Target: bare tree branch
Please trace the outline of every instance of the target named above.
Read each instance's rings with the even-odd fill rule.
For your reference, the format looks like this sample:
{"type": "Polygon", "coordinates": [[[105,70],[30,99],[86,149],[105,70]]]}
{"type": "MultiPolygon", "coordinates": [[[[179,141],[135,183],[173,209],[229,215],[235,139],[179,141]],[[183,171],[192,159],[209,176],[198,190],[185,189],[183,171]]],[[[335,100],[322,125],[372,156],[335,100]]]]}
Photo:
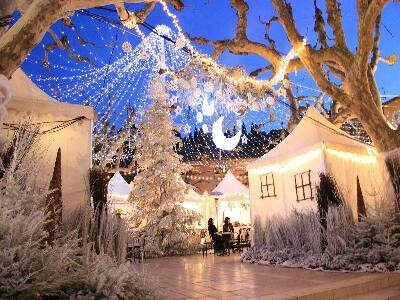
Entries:
{"type": "Polygon", "coordinates": [[[348,49],[347,47],[344,30],[341,22],[342,18],[340,6],[337,0],[326,0],[326,5],[328,17],[327,22],[328,20],[328,23],[332,29],[335,37],[336,42],[336,46],[342,49],[346,50],[348,49]]]}
{"type": "Polygon", "coordinates": [[[274,69],[272,65],[268,65],[268,66],[263,67],[255,70],[250,73],[249,76],[256,78],[258,76],[266,72],[270,71],[274,71],[274,69]]]}
{"type": "MultiPolygon", "coordinates": [[[[333,83],[332,83],[326,78],[322,67],[315,59],[316,55],[319,51],[314,51],[309,45],[305,45],[301,51],[298,51],[298,55],[310,74],[323,92],[328,94],[332,97],[339,100],[344,104],[348,104],[352,103],[350,97],[343,91],[333,83]]],[[[295,49],[301,49],[303,42],[303,38],[299,33],[296,27],[293,17],[291,6],[282,0],[272,0],[274,6],[277,11],[281,23],[285,30],[289,40],[295,49]]],[[[335,55],[335,50],[330,48],[331,54],[335,55]]],[[[340,58],[337,54],[335,58],[340,58]]]]}
{"type": "Polygon", "coordinates": [[[317,34],[319,43],[321,44],[322,48],[328,48],[326,31],[325,26],[325,22],[323,17],[322,12],[318,7],[316,1],[317,0],[314,0],[314,9],[315,13],[314,22],[314,30],[317,34]]]}
{"type": "Polygon", "coordinates": [[[272,39],[271,38],[269,33],[271,28],[272,23],[275,22],[279,21],[278,17],[274,16],[272,17],[271,17],[269,21],[265,22],[264,22],[260,20],[261,23],[265,24],[265,35],[264,35],[269,44],[270,48],[276,51],[276,44],[274,40],[272,39]]]}
{"type": "MultiPolygon", "coordinates": [[[[71,0],[67,1],[63,0],[36,0],[31,3],[31,0],[22,1],[27,7],[23,6],[24,12],[21,18],[7,31],[0,37],[0,73],[8,77],[17,69],[28,54],[42,39],[44,35],[53,23],[67,14],[76,10],[125,2],[128,3],[151,3],[155,0],[128,0],[124,1],[120,0],[71,0]]],[[[179,10],[183,8],[183,4],[182,0],[165,0],[179,10]]],[[[144,16],[149,13],[149,7],[154,4],[149,5],[137,16],[144,16]]],[[[13,6],[15,10],[17,6],[13,6]]]]}
{"type": "Polygon", "coordinates": [[[389,0],[375,0],[369,2],[368,6],[364,6],[367,4],[366,1],[360,1],[362,5],[363,11],[359,11],[359,14],[361,17],[358,22],[358,46],[356,54],[356,63],[362,73],[366,73],[369,66],[369,60],[370,54],[374,46],[374,30],[376,21],[382,10],[389,0]]]}
{"type": "Polygon", "coordinates": [[[50,64],[48,58],[48,54],[55,49],[58,48],[62,50],[65,50],[70,57],[80,62],[86,62],[90,63],[91,62],[89,58],[85,57],[73,52],[70,48],[69,42],[67,36],[65,35],[61,35],[63,36],[59,39],[55,32],[50,28],[48,31],[54,40],[55,42],[51,44],[47,44],[43,46],[45,51],[43,59],[42,58],[42,63],[44,67],[49,68],[50,64]]]}
{"type": "Polygon", "coordinates": [[[375,27],[374,44],[372,50],[372,56],[370,64],[370,67],[372,71],[372,73],[375,73],[377,69],[378,59],[379,61],[379,55],[380,51],[379,50],[380,30],[381,19],[381,15],[379,15],[376,20],[375,23],[375,27]]]}
{"type": "Polygon", "coordinates": [[[244,0],[231,0],[231,5],[236,11],[237,18],[236,31],[236,35],[235,39],[240,40],[246,40],[247,38],[247,32],[246,34],[247,26],[247,13],[249,8],[247,4],[244,0]]]}

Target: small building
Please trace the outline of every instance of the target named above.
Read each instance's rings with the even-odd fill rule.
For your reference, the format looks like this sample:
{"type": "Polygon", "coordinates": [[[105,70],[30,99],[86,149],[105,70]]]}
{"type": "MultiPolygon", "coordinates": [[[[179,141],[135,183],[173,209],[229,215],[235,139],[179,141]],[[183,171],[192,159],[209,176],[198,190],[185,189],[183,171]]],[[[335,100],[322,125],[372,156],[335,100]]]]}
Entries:
{"type": "Polygon", "coordinates": [[[117,213],[121,215],[121,216],[128,215],[132,209],[132,205],[130,204],[128,200],[131,189],[130,185],[129,185],[118,171],[111,177],[111,178],[108,184],[107,203],[107,207],[109,212],[113,213],[117,213]]]}
{"type": "Polygon", "coordinates": [[[18,68],[12,76],[10,82],[12,95],[10,100],[6,105],[8,116],[4,121],[1,136],[7,140],[12,140],[16,128],[21,124],[35,124],[40,126],[39,141],[40,149],[33,150],[43,152],[43,158],[40,162],[40,180],[45,184],[49,184],[53,171],[58,149],[61,149],[62,196],[63,206],[63,218],[70,211],[90,202],[89,179],[89,171],[91,167],[91,149],[92,123],[96,116],[95,112],[91,107],[66,103],[61,103],[53,99],[37,87],[26,75],[22,70],[18,68]]]}
{"type": "Polygon", "coordinates": [[[310,107],[301,121],[293,131],[279,144],[272,150],[248,166],[251,217],[253,222],[257,216],[263,223],[267,217],[274,215],[287,215],[293,211],[317,207],[316,198],[316,187],[319,183],[319,174],[328,173],[333,176],[345,199],[352,209],[355,218],[358,214],[357,197],[357,179],[358,177],[366,208],[375,204],[375,200],[381,200],[385,189],[383,172],[375,149],[369,145],[361,143],[336,127],[319,114],[315,108],[310,107]]]}

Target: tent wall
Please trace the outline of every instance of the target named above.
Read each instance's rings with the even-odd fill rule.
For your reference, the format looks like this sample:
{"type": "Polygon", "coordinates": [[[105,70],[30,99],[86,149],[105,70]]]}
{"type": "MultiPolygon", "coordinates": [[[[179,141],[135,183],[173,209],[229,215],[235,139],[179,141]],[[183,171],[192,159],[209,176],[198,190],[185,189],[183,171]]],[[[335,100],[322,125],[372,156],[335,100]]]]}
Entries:
{"type": "MultiPolygon", "coordinates": [[[[376,155],[376,162],[370,161],[360,161],[343,158],[328,152],[326,154],[327,170],[334,178],[345,200],[351,207],[355,221],[358,217],[357,206],[357,176],[359,179],[365,205],[367,209],[373,209],[376,205],[376,203],[381,201],[389,196],[390,198],[391,185],[387,177],[387,173],[385,168],[376,155]]],[[[355,156],[361,155],[365,155],[365,154],[354,152],[355,153],[348,152],[355,156]]]]}
{"type": "MultiPolygon", "coordinates": [[[[276,197],[272,197],[262,198],[260,176],[265,174],[262,169],[249,169],[249,176],[250,200],[250,207],[251,219],[254,225],[255,218],[258,216],[263,225],[266,219],[274,215],[286,215],[295,210],[300,210],[312,208],[316,208],[315,194],[319,179],[319,174],[325,171],[325,165],[323,151],[313,150],[317,154],[312,157],[299,163],[294,163],[295,157],[280,163],[279,165],[275,164],[271,171],[274,177],[276,197]],[[297,201],[295,185],[295,174],[310,171],[311,185],[314,199],[308,200],[297,201]],[[289,166],[293,164],[293,169],[289,166]]],[[[268,164],[262,168],[268,169],[268,164]]]]}
{"type": "MultiPolygon", "coordinates": [[[[90,197],[89,186],[89,170],[91,166],[91,137],[92,121],[88,119],[83,119],[66,128],[54,133],[45,134],[40,136],[39,145],[40,149],[33,149],[37,152],[44,152],[44,158],[40,163],[40,181],[47,185],[49,184],[52,174],[58,148],[61,148],[62,189],[63,209],[63,217],[67,216],[69,211],[89,202],[90,197]]],[[[30,115],[27,119],[27,115],[21,111],[9,110],[8,115],[7,123],[22,124],[27,122],[32,123],[65,120],[71,119],[71,117],[60,115],[35,113],[30,115]]],[[[15,131],[8,129],[2,129],[1,136],[7,140],[11,140],[15,131]]],[[[58,123],[52,123],[53,128],[58,123]]]]}

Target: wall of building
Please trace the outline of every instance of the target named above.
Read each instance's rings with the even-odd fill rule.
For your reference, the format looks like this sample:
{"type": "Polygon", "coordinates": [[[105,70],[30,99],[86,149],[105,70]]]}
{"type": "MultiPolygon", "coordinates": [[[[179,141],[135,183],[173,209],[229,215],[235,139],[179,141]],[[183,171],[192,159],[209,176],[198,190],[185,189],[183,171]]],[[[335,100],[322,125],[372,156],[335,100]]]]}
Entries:
{"type": "MultiPolygon", "coordinates": [[[[89,185],[89,171],[91,163],[91,131],[92,121],[88,119],[83,119],[72,125],[57,132],[41,135],[38,146],[34,151],[38,153],[43,153],[43,159],[39,160],[40,170],[40,180],[43,184],[48,185],[51,178],[58,148],[61,148],[62,187],[63,213],[64,218],[73,209],[77,208],[85,203],[89,203],[90,198],[89,185]]],[[[8,118],[5,122],[17,124],[30,123],[48,122],[64,120],[70,120],[70,116],[50,114],[39,114],[41,113],[29,114],[11,109],[10,108],[8,118]]],[[[10,129],[2,129],[1,136],[7,140],[11,140],[15,131],[10,129]]],[[[42,130],[52,128],[60,123],[51,123],[42,126],[42,130]]]]}
{"type": "Polygon", "coordinates": [[[268,165],[262,167],[262,168],[249,170],[250,207],[251,218],[253,223],[257,216],[264,225],[266,219],[274,215],[280,215],[284,216],[290,213],[294,210],[314,209],[317,207],[315,199],[316,187],[319,182],[319,174],[325,171],[325,164],[322,150],[317,149],[314,156],[302,162],[295,162],[296,157],[287,160],[274,165],[272,172],[274,176],[276,195],[275,197],[262,198],[260,176],[264,174],[263,169],[268,169],[268,165]],[[310,174],[313,197],[311,200],[307,200],[297,201],[294,176],[296,174],[308,171],[311,170],[310,174]]]}
{"type": "Polygon", "coordinates": [[[347,152],[348,155],[352,155],[352,159],[337,156],[337,154],[328,153],[326,153],[327,169],[333,176],[345,200],[352,210],[354,218],[357,219],[358,215],[357,204],[357,178],[358,176],[364,201],[367,211],[375,208],[377,204],[381,203],[383,199],[387,199],[392,196],[392,187],[385,168],[378,156],[372,155],[369,156],[365,153],[347,152]]]}

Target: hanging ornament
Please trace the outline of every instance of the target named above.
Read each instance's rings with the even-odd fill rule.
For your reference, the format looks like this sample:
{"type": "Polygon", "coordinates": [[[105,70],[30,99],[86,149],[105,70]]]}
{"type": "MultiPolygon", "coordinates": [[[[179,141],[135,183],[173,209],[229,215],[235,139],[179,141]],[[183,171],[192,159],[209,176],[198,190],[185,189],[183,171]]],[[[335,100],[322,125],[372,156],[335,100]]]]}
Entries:
{"type": "Polygon", "coordinates": [[[140,59],[144,60],[148,60],[150,56],[148,52],[145,50],[143,50],[140,55],[140,59]]]}
{"type": "Polygon", "coordinates": [[[261,111],[264,111],[266,109],[267,105],[266,101],[265,100],[261,100],[259,103],[259,107],[261,111]]]}
{"type": "Polygon", "coordinates": [[[203,115],[211,117],[214,113],[215,108],[214,107],[214,100],[212,100],[209,104],[208,102],[206,98],[206,97],[203,98],[202,109],[203,115]]]}
{"type": "Polygon", "coordinates": [[[180,115],[181,115],[182,111],[182,107],[181,106],[177,106],[175,110],[175,112],[177,116],[180,115]]]}
{"type": "Polygon", "coordinates": [[[206,134],[207,134],[209,130],[208,129],[208,125],[207,124],[203,124],[202,127],[203,132],[206,134]]]}
{"type": "Polygon", "coordinates": [[[195,101],[194,102],[194,97],[193,96],[189,96],[187,99],[187,102],[189,106],[193,106],[193,105],[195,101]]]}
{"type": "Polygon", "coordinates": [[[247,96],[248,103],[251,103],[255,101],[256,100],[254,96],[249,92],[248,91],[247,96]]]}
{"type": "Polygon", "coordinates": [[[184,89],[190,89],[191,87],[190,83],[187,80],[183,79],[179,79],[179,86],[184,89]]]}
{"type": "Polygon", "coordinates": [[[177,91],[178,89],[178,87],[176,83],[174,82],[176,81],[170,80],[167,83],[167,89],[170,91],[177,91]]]}
{"type": "Polygon", "coordinates": [[[197,88],[196,88],[193,93],[193,97],[196,99],[197,99],[201,96],[202,92],[201,89],[197,88]]]}
{"type": "Polygon", "coordinates": [[[168,68],[166,64],[165,60],[160,60],[157,65],[157,68],[160,70],[167,70],[168,68]]]}
{"type": "Polygon", "coordinates": [[[190,134],[191,130],[191,126],[189,124],[185,124],[183,128],[184,133],[186,134],[190,134]]]}
{"type": "Polygon", "coordinates": [[[190,83],[193,88],[196,88],[197,86],[197,79],[194,77],[192,77],[190,83]]]}
{"type": "Polygon", "coordinates": [[[204,91],[208,93],[211,93],[213,91],[214,87],[213,83],[211,81],[207,81],[204,86],[204,91]]]}
{"type": "Polygon", "coordinates": [[[266,101],[269,106],[273,106],[275,102],[275,99],[272,97],[267,97],[266,101]]]}
{"type": "Polygon", "coordinates": [[[240,140],[241,134],[241,129],[236,133],[234,137],[230,138],[225,137],[223,133],[222,124],[224,118],[222,115],[213,125],[212,130],[212,134],[213,140],[217,148],[224,150],[230,151],[234,149],[238,144],[240,140]]]}
{"type": "Polygon", "coordinates": [[[251,105],[251,109],[256,112],[258,112],[260,109],[259,105],[257,101],[254,101],[251,105]]]}
{"type": "Polygon", "coordinates": [[[178,101],[178,96],[175,95],[171,97],[170,96],[169,101],[171,105],[176,104],[178,101]]]}
{"type": "Polygon", "coordinates": [[[283,88],[279,88],[277,92],[278,97],[279,96],[286,97],[286,90],[283,88]]]}
{"type": "Polygon", "coordinates": [[[246,135],[243,135],[241,139],[242,143],[242,144],[246,145],[248,141],[248,139],[246,135]]]}
{"type": "Polygon", "coordinates": [[[132,52],[132,46],[130,42],[129,41],[125,41],[124,43],[123,41],[122,48],[123,52],[128,53],[132,52]]]}
{"type": "Polygon", "coordinates": [[[179,34],[177,39],[175,43],[175,47],[176,49],[180,49],[184,48],[186,44],[185,37],[184,38],[183,34],[179,34]]]}
{"type": "Polygon", "coordinates": [[[198,123],[202,123],[203,121],[203,114],[201,112],[197,112],[196,118],[198,123]]]}

